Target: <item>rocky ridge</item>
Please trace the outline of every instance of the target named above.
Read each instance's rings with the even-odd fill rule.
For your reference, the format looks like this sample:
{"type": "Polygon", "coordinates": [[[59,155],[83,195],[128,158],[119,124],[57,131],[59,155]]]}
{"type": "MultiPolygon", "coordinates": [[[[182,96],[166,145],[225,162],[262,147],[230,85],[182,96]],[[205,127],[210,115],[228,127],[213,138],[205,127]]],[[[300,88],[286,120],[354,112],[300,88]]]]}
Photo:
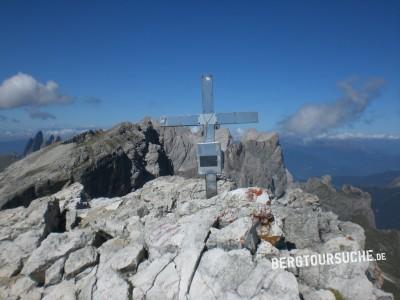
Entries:
{"type": "MultiPolygon", "coordinates": [[[[188,177],[196,177],[196,143],[202,139],[201,132],[193,133],[187,128],[160,128],[156,122],[146,119],[138,124],[122,123],[106,131],[89,131],[76,136],[62,143],[53,144],[41,149],[14,163],[0,173],[0,208],[12,208],[20,206],[28,206],[33,199],[49,195],[75,182],[84,184],[86,198],[122,196],[141,187],[147,182],[159,176],[176,174],[188,177]]],[[[221,142],[225,158],[224,175],[233,180],[241,187],[256,185],[268,188],[276,195],[282,195],[287,185],[286,171],[277,134],[248,132],[239,143],[233,140],[227,129],[219,129],[216,133],[217,140],[221,142]]]]}
{"type": "Polygon", "coordinates": [[[238,189],[233,181],[223,180],[218,181],[220,195],[205,200],[204,182],[200,179],[187,179],[177,176],[163,176],[148,182],[141,188],[121,197],[95,198],[88,202],[83,196],[85,189],[80,183],[75,183],[55,194],[34,200],[27,208],[19,207],[0,211],[0,299],[236,299],[352,299],[392,299],[391,295],[381,291],[382,278],[375,263],[359,263],[283,269],[272,269],[272,257],[292,257],[296,255],[364,249],[365,237],[363,229],[354,223],[339,220],[335,213],[322,211],[319,197],[290,186],[283,197],[276,197],[269,189],[254,187],[238,189]]]}
{"type": "Polygon", "coordinates": [[[343,185],[342,189],[338,191],[334,188],[331,182],[332,178],[328,175],[321,178],[317,178],[315,177],[311,178],[306,182],[298,184],[301,188],[310,193],[315,194],[321,199],[321,206],[327,211],[331,211],[337,214],[341,220],[349,221],[353,221],[357,220],[357,223],[365,224],[373,228],[376,228],[374,213],[372,209],[372,200],[370,195],[359,188],[349,185],[343,185]]]}
{"type": "Polygon", "coordinates": [[[0,207],[7,208],[22,206],[28,206],[33,199],[51,194],[58,191],[64,186],[76,182],[81,182],[85,187],[85,195],[88,199],[101,196],[109,197],[125,195],[133,189],[141,187],[145,182],[159,176],[172,174],[171,164],[158,140],[158,133],[148,123],[140,124],[123,123],[106,131],[88,131],[62,143],[51,145],[29,155],[23,159],[16,162],[0,173],[0,207]]]}

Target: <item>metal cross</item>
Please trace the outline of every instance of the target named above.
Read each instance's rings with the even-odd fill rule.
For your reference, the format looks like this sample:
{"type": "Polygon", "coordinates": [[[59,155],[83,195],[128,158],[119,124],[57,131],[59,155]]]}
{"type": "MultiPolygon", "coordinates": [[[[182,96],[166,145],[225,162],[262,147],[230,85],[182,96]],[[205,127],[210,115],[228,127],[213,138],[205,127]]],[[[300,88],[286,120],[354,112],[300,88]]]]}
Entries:
{"type": "Polygon", "coordinates": [[[213,76],[208,74],[202,76],[201,80],[202,96],[202,113],[197,115],[175,116],[170,117],[162,116],[160,119],[160,125],[164,127],[191,126],[203,126],[204,143],[197,143],[197,155],[198,175],[205,175],[206,187],[206,197],[209,198],[217,194],[217,174],[222,173],[222,164],[220,143],[215,142],[215,130],[222,124],[258,123],[258,112],[243,112],[221,113],[214,113],[213,86],[213,76]]]}

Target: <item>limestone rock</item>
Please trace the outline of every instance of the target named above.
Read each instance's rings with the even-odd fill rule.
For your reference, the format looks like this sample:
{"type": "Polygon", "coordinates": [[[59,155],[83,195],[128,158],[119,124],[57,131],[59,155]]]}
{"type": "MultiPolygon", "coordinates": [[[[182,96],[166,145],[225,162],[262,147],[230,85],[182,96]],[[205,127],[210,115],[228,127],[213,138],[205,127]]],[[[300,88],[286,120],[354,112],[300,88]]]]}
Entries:
{"type": "Polygon", "coordinates": [[[76,294],[75,285],[72,279],[68,281],[63,281],[60,283],[56,285],[47,288],[44,292],[44,296],[41,300],[76,300],[76,294]]]}
{"type": "Polygon", "coordinates": [[[215,248],[215,247],[222,248],[226,250],[231,250],[235,249],[246,248],[255,253],[259,239],[256,230],[256,226],[250,217],[244,217],[236,220],[232,223],[225,227],[221,229],[211,228],[211,232],[206,244],[208,249],[215,248]]]}
{"type": "Polygon", "coordinates": [[[279,141],[278,134],[256,132],[255,130],[249,130],[242,138],[240,144],[231,144],[226,150],[224,158],[224,172],[231,178],[241,187],[257,186],[271,189],[277,196],[281,196],[284,192],[287,186],[286,169],[283,162],[282,150],[279,141]]]}
{"type": "Polygon", "coordinates": [[[77,250],[71,253],[65,263],[64,267],[64,271],[66,278],[70,278],[75,276],[86,268],[95,265],[97,262],[98,254],[93,246],[89,246],[77,250]]]}
{"type": "MultiPolygon", "coordinates": [[[[221,142],[221,148],[224,153],[224,175],[236,182],[238,186],[242,187],[257,186],[271,189],[278,196],[282,195],[287,185],[286,170],[283,160],[282,151],[277,134],[255,132],[255,130],[250,131],[245,134],[240,142],[235,142],[227,129],[220,129],[216,131],[216,141],[221,142]]],[[[192,133],[188,128],[177,128],[164,128],[160,130],[161,139],[167,154],[172,162],[175,174],[187,177],[193,177],[197,175],[196,168],[196,149],[195,144],[202,141],[202,136],[197,133],[192,133]]]]}
{"type": "Polygon", "coordinates": [[[270,243],[266,241],[262,240],[258,246],[256,256],[257,259],[268,258],[279,256],[279,250],[276,248],[270,243]]]}
{"type": "Polygon", "coordinates": [[[45,271],[50,265],[58,259],[90,243],[94,236],[91,233],[83,231],[71,231],[73,232],[57,233],[52,233],[41,243],[40,247],[33,251],[31,255],[26,262],[21,272],[22,274],[31,276],[29,277],[40,283],[44,283],[45,279],[45,271]]]}
{"type": "Polygon", "coordinates": [[[32,298],[30,299],[41,299],[40,297],[38,298],[37,297],[36,293],[32,292],[35,290],[37,284],[31,279],[29,277],[23,276],[24,277],[19,277],[15,282],[10,291],[10,295],[17,297],[20,297],[25,299],[32,298]]]}
{"type": "Polygon", "coordinates": [[[130,291],[131,289],[128,283],[117,273],[113,271],[111,271],[105,276],[98,277],[93,291],[93,299],[104,300],[114,299],[125,300],[129,300],[130,291]]]}
{"type": "MultiPolygon", "coordinates": [[[[7,269],[13,261],[8,261],[0,267],[5,276],[0,278],[0,297],[6,299],[65,299],[175,299],[184,300],[207,299],[258,300],[332,299],[336,296],[348,300],[374,300],[393,299],[391,295],[381,290],[380,275],[371,276],[371,265],[367,262],[307,267],[294,266],[284,269],[273,267],[272,259],[364,249],[365,235],[361,227],[348,221],[341,221],[334,213],[321,210],[321,199],[295,186],[290,187],[283,198],[276,198],[269,189],[257,187],[235,189],[235,185],[227,179],[219,179],[219,195],[205,199],[204,179],[187,179],[176,176],[162,176],[146,183],[139,189],[120,197],[106,198],[95,198],[84,207],[75,207],[80,222],[64,232],[54,232],[65,221],[57,223],[54,216],[60,214],[59,202],[74,198],[70,186],[55,195],[34,200],[27,209],[22,207],[0,211],[0,241],[2,262],[9,257],[2,254],[14,252],[18,254],[18,269],[7,269]],[[58,209],[59,214],[52,214],[53,208],[58,209]],[[35,241],[34,246],[29,247],[29,241],[35,241]]],[[[70,207],[61,206],[65,215],[70,207]]]]}
{"type": "Polygon", "coordinates": [[[45,272],[45,286],[47,286],[59,283],[62,279],[64,272],[64,266],[66,258],[67,257],[61,257],[52,264],[45,272]]]}

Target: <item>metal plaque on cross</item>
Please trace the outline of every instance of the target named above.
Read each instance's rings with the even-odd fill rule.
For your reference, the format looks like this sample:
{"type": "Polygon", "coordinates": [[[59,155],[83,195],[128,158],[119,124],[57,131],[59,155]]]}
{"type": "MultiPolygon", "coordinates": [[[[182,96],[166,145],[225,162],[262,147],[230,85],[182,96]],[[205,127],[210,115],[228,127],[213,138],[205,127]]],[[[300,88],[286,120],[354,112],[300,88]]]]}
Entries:
{"type": "Polygon", "coordinates": [[[206,190],[206,197],[209,198],[217,195],[217,175],[222,173],[222,155],[220,143],[215,141],[215,130],[222,124],[258,123],[258,112],[252,112],[214,113],[213,85],[213,79],[212,75],[207,74],[202,76],[201,80],[202,102],[202,113],[196,115],[174,116],[162,116],[160,119],[160,125],[164,127],[173,126],[203,126],[204,142],[197,144],[197,164],[198,174],[205,176],[206,190]]]}

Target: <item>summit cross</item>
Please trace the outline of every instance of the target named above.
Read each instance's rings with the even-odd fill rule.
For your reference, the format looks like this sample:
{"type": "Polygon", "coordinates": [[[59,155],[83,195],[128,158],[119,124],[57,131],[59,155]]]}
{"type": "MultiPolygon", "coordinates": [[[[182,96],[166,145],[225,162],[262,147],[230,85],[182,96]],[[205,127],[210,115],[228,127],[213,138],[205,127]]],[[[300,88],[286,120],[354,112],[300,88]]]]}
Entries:
{"type": "Polygon", "coordinates": [[[217,195],[217,174],[222,174],[223,162],[221,152],[221,147],[220,143],[215,141],[215,130],[222,124],[231,124],[254,123],[258,122],[258,112],[244,112],[214,113],[213,85],[213,78],[211,74],[202,75],[201,81],[202,99],[202,113],[195,115],[171,116],[162,116],[160,119],[160,126],[165,127],[194,126],[203,126],[204,143],[197,143],[197,159],[198,175],[205,175],[206,189],[206,197],[209,198],[217,195]]]}

